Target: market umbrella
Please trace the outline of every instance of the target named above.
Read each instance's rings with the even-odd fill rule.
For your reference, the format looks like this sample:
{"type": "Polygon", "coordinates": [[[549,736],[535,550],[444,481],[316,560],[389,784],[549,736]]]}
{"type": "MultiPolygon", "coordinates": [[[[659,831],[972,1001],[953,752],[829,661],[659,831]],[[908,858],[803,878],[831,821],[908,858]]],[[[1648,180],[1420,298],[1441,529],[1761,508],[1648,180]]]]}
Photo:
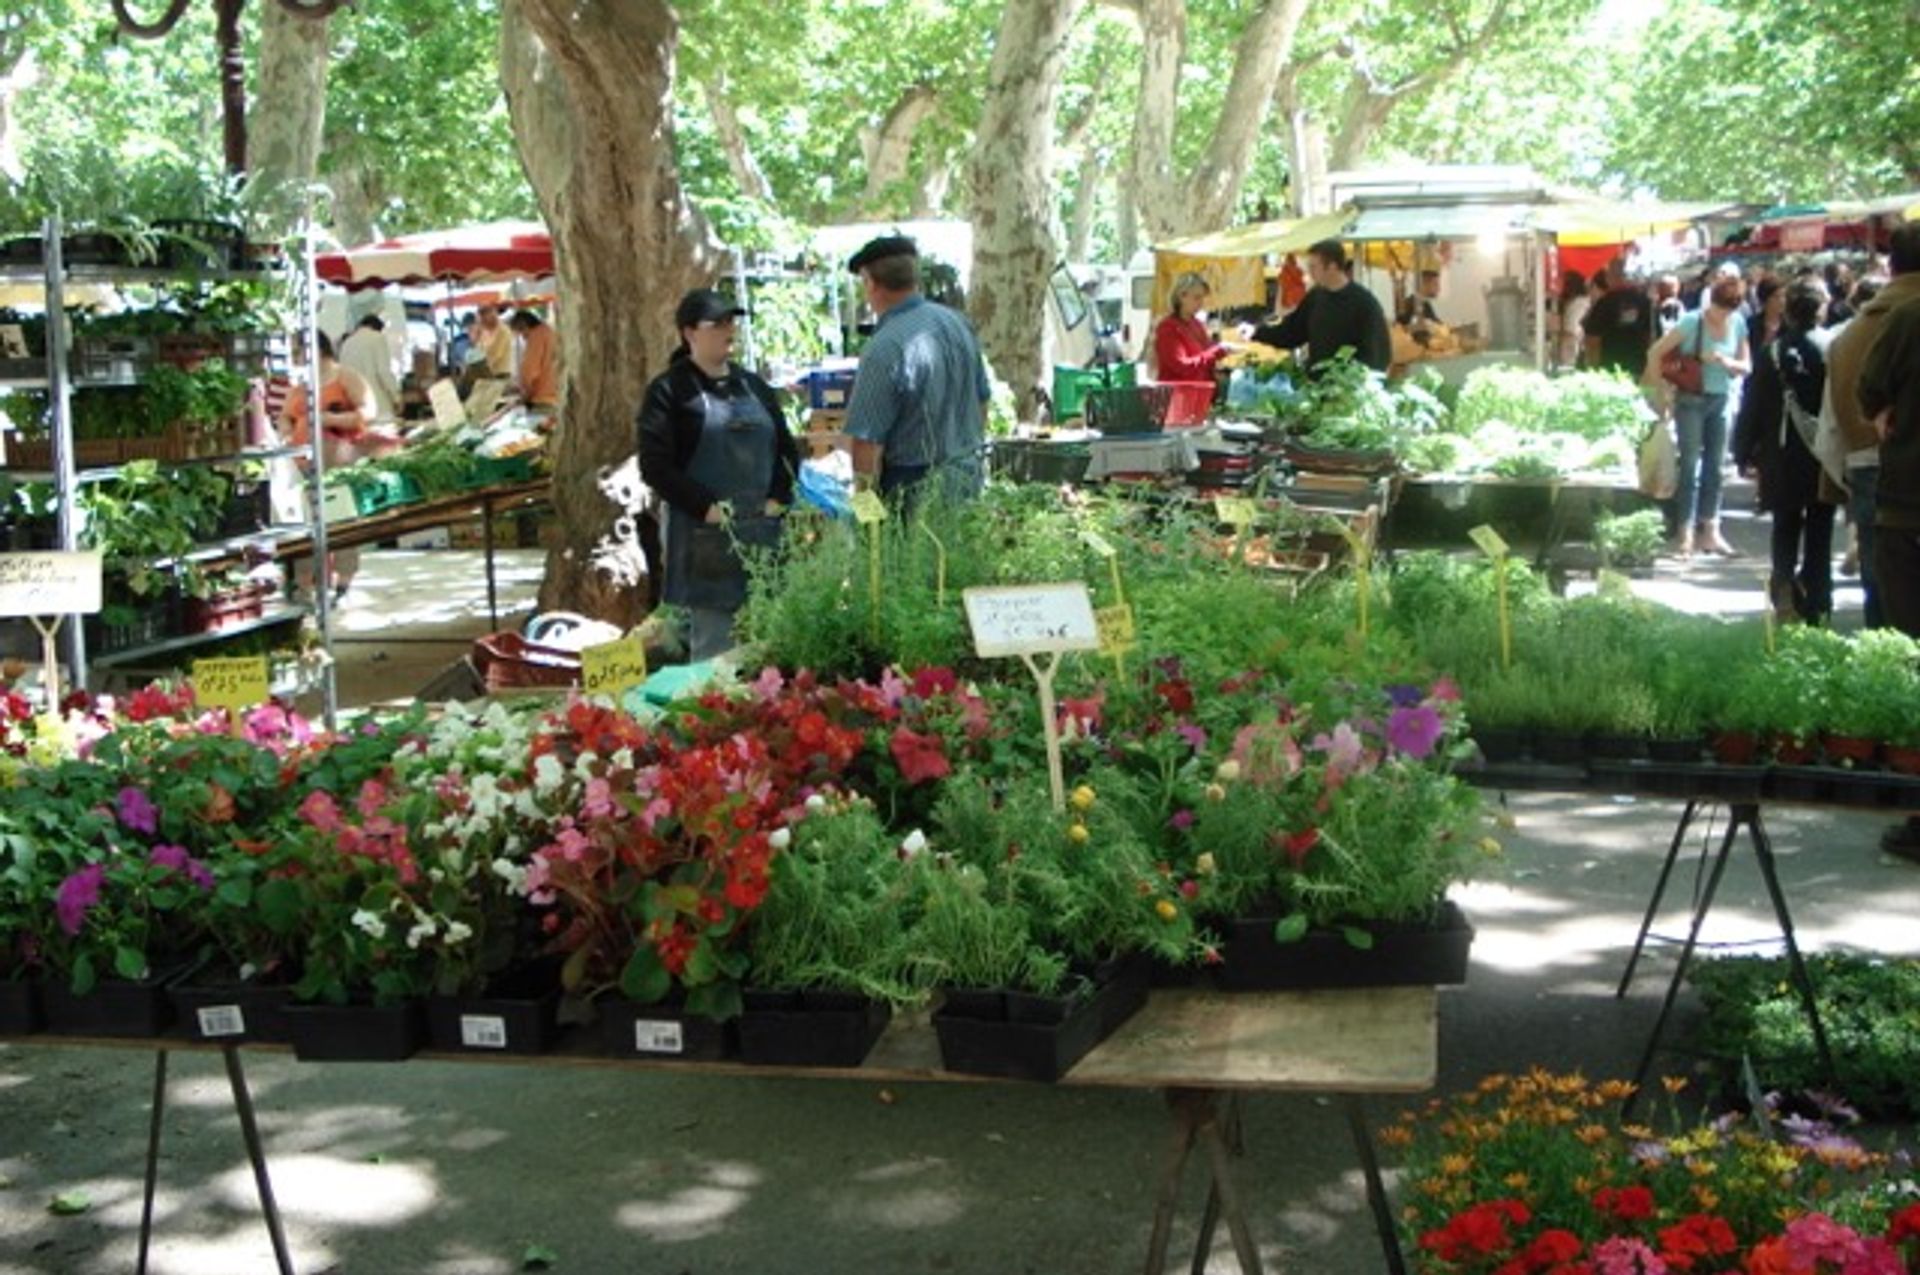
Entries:
{"type": "Polygon", "coordinates": [[[316,270],[322,281],[351,289],[382,287],[393,284],[416,285],[451,279],[466,282],[496,282],[522,278],[543,278],[555,273],[552,240],[544,226],[533,222],[500,222],[400,237],[316,257],[316,270]]]}
{"type": "Polygon", "coordinates": [[[1154,245],[1155,269],[1152,310],[1156,316],[1166,312],[1173,282],[1184,273],[1197,273],[1208,281],[1217,308],[1265,304],[1264,257],[1300,251],[1323,239],[1340,237],[1354,214],[1344,209],[1331,213],[1265,222],[1167,241],[1154,245]]]}

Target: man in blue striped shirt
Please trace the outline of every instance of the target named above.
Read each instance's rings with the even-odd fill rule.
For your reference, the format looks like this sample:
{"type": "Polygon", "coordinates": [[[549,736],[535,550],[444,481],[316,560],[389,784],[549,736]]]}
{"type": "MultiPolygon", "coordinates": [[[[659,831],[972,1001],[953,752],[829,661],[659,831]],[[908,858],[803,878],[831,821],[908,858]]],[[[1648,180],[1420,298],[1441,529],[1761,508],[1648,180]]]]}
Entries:
{"type": "Polygon", "coordinates": [[[849,260],[848,270],[861,278],[868,303],[880,319],[862,354],[849,403],[845,431],[853,441],[855,472],[876,479],[883,496],[924,483],[951,499],[976,497],[984,484],[984,410],[992,391],[974,330],[960,314],[920,294],[917,246],[910,238],[894,236],[872,240],[849,260]]]}

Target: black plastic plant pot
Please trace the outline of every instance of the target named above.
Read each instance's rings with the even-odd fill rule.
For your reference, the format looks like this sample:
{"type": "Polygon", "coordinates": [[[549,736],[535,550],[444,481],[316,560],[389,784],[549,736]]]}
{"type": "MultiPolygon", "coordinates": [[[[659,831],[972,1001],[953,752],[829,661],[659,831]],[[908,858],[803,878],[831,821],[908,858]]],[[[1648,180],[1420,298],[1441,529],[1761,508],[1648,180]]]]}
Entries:
{"type": "Polygon", "coordinates": [[[315,1004],[295,1003],[285,1009],[289,1039],[296,1057],[303,1061],[403,1061],[423,1047],[427,1038],[423,1001],[412,1000],[389,1006],[315,1004]]]}
{"type": "Polygon", "coordinates": [[[438,1051],[528,1055],[549,1053],[558,1032],[558,1010],[562,992],[556,983],[545,990],[491,987],[488,995],[471,997],[429,996],[426,1006],[429,1046],[438,1051]]]}
{"type": "Polygon", "coordinates": [[[1647,754],[1653,761],[1669,764],[1690,764],[1700,762],[1705,749],[1704,739],[1697,736],[1681,738],[1653,738],[1647,742],[1647,754]]]}
{"type": "Polygon", "coordinates": [[[242,982],[196,982],[188,980],[169,988],[169,995],[188,1038],[213,1043],[263,1042],[284,1044],[289,1040],[286,1008],[292,1003],[291,988],[286,985],[264,985],[242,982]]]}
{"type": "Polygon", "coordinates": [[[952,991],[932,1019],[947,1071],[1050,1083],[1058,1080],[1137,1011],[1146,1001],[1146,966],[1143,962],[1128,961],[1114,965],[1105,980],[1073,996],[1045,997],[1010,991],[1005,994],[1007,1014],[1004,1020],[958,1012],[967,1002],[956,1003],[952,991]],[[1050,1000],[1054,1009],[1042,1013],[1037,1003],[1050,1000]]]}
{"type": "Polygon", "coordinates": [[[38,984],[26,978],[10,979],[0,979],[0,1036],[23,1036],[38,1032],[44,1024],[38,984]]]}
{"type": "Polygon", "coordinates": [[[606,1056],[636,1061],[723,1061],[739,1056],[736,1025],[686,1013],[683,1001],[643,1004],[621,1000],[602,1000],[598,1006],[602,1051],[606,1056]]]}
{"type": "Polygon", "coordinates": [[[755,997],[749,993],[738,1027],[741,1060],[763,1065],[840,1067],[859,1067],[892,1018],[890,1004],[858,998],[856,1008],[813,1008],[809,1001],[826,999],[820,993],[808,993],[799,997],[797,1009],[756,1008],[755,997]]]}
{"type": "Polygon", "coordinates": [[[1779,800],[1805,802],[1829,802],[1837,798],[1848,776],[1845,772],[1805,766],[1776,766],[1767,771],[1764,788],[1766,795],[1779,800]]]}
{"type": "Polygon", "coordinates": [[[1584,764],[1587,754],[1586,739],[1584,735],[1552,731],[1538,731],[1533,740],[1533,755],[1541,764],[1563,766],[1579,766],[1584,764]]]}
{"type": "Polygon", "coordinates": [[[942,1011],[960,1017],[990,1021],[1005,1021],[1007,1012],[1005,990],[989,988],[948,988],[943,990],[941,1006],[942,1011]]]}
{"type": "Polygon", "coordinates": [[[1475,727],[1471,735],[1487,762],[1491,764],[1500,764],[1518,762],[1528,754],[1533,741],[1533,732],[1524,729],[1504,727],[1475,727]]]}
{"type": "Polygon", "coordinates": [[[123,1038],[149,1038],[159,1036],[173,1024],[174,1014],[166,985],[180,971],[171,970],[144,980],[103,979],[84,995],[74,995],[66,975],[50,976],[40,982],[40,996],[47,1034],[123,1038]]]}
{"type": "Polygon", "coordinates": [[[1312,931],[1295,942],[1279,942],[1274,934],[1277,918],[1269,916],[1234,919],[1223,923],[1222,963],[1215,970],[1216,985],[1228,991],[1295,990],[1391,986],[1456,985],[1466,982],[1474,929],[1456,903],[1443,902],[1430,923],[1371,923],[1360,926],[1373,936],[1372,947],[1356,947],[1339,931],[1312,931]]]}
{"type": "Polygon", "coordinates": [[[1648,756],[1648,741],[1646,737],[1634,734],[1595,731],[1589,734],[1586,741],[1588,753],[1592,757],[1611,760],[1636,760],[1648,756]]]}

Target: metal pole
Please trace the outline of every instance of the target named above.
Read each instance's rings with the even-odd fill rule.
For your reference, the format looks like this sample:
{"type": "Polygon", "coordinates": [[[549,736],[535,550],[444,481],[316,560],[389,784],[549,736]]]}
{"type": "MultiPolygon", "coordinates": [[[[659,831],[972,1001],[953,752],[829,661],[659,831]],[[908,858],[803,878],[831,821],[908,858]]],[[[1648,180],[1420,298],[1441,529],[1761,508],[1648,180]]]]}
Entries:
{"type": "Polygon", "coordinates": [[[1545,253],[1547,249],[1547,235],[1537,230],[1533,237],[1533,250],[1531,254],[1531,275],[1534,298],[1534,360],[1536,369],[1544,371],[1548,367],[1546,333],[1545,253]]]}
{"type": "MultiPolygon", "coordinates": [[[[61,219],[57,211],[44,222],[43,261],[45,270],[46,358],[54,482],[57,496],[56,517],[60,549],[71,552],[79,548],[78,478],[72,429],[69,370],[71,335],[65,312],[65,275],[61,219]]],[[[86,690],[88,676],[85,637],[80,617],[74,616],[62,625],[72,688],[86,690]]],[[[52,671],[48,669],[46,685],[52,687],[52,671]]],[[[58,705],[50,703],[47,710],[57,713],[58,705]]]]}
{"type": "Polygon", "coordinates": [[[168,1057],[168,1050],[156,1049],[149,1136],[145,1173],[143,1203],[136,1268],[136,1275],[146,1275],[153,1219],[153,1210],[157,1181],[159,1148],[163,1131],[168,1057]]]}
{"type": "Polygon", "coordinates": [[[267,1164],[237,1046],[229,1044],[222,1049],[235,1108],[255,1179],[263,1216],[268,1229],[279,1275],[294,1275],[294,1269],[271,1184],[267,1164]]]}
{"type": "Polygon", "coordinates": [[[316,620],[322,645],[328,657],[322,681],[324,721],[329,732],[337,728],[337,680],[332,656],[331,596],[332,584],[324,506],[325,435],[321,404],[319,349],[316,244],[310,196],[303,229],[304,259],[301,275],[302,327],[307,350],[306,379],[309,427],[309,476],[308,489],[313,550],[313,570],[316,620]]]}

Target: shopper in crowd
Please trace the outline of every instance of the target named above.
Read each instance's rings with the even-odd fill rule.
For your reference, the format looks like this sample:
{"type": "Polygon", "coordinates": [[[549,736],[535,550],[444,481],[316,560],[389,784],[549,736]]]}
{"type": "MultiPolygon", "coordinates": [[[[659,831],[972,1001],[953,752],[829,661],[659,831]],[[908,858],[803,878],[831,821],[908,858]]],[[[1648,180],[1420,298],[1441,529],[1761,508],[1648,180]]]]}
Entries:
{"type": "Polygon", "coordinates": [[[876,482],[882,495],[900,494],[910,502],[929,492],[950,499],[971,499],[984,488],[985,410],[991,396],[991,383],[976,336],[967,320],[952,308],[929,301],[921,292],[918,248],[910,237],[892,236],[870,240],[848,262],[848,270],[860,278],[867,302],[879,320],[862,354],[849,401],[845,432],[852,440],[855,472],[876,482]]]}
{"type": "MultiPolygon", "coordinates": [[[[1889,300],[1858,377],[1857,405],[1879,435],[1881,468],[1876,495],[1874,566],[1886,622],[1912,636],[1920,638],[1920,301],[1899,285],[1914,275],[1909,265],[1855,323],[1863,322],[1889,300]]],[[[1920,224],[1908,224],[1900,229],[1920,238],[1920,224]]]]}
{"type": "Polygon", "coordinates": [[[1197,273],[1185,273],[1174,282],[1169,313],[1156,325],[1154,341],[1154,374],[1158,380],[1168,382],[1213,382],[1215,366],[1228,351],[1227,347],[1215,340],[1199,317],[1210,295],[1210,284],[1197,273]]]}
{"type": "MultiPolygon", "coordinates": [[[[376,413],[372,389],[357,371],[338,362],[330,337],[320,332],[317,341],[322,460],[327,469],[350,464],[362,457],[376,413]]],[[[304,343],[296,349],[293,384],[281,408],[280,424],[289,445],[305,448],[313,438],[304,343]]],[[[336,602],[344,597],[357,570],[360,556],[357,548],[334,551],[328,557],[336,602]]],[[[306,566],[295,574],[301,587],[312,588],[312,568],[308,559],[306,566]]],[[[296,457],[303,469],[308,465],[308,456],[296,457]]]]}
{"type": "Polygon", "coordinates": [[[485,356],[488,375],[495,378],[509,378],[513,372],[514,341],[512,332],[500,319],[498,306],[484,305],[478,308],[478,320],[474,340],[485,356]]]}
{"type": "Polygon", "coordinates": [[[1776,276],[1769,273],[1756,285],[1749,325],[1750,335],[1756,349],[1772,343],[1780,334],[1785,310],[1785,284],[1776,276]]]}
{"type": "Polygon", "coordinates": [[[1668,273],[1660,276],[1656,281],[1653,296],[1657,336],[1663,336],[1677,324],[1685,310],[1680,298],[1680,282],[1676,275],[1668,273]]]}
{"type": "Polygon", "coordinates": [[[1861,294],[1878,279],[1872,276],[1855,286],[1855,316],[1835,336],[1828,350],[1829,386],[1827,409],[1844,447],[1848,515],[1858,542],[1858,564],[1864,599],[1864,624],[1880,628],[1889,621],[1882,604],[1877,549],[1877,492],[1881,477],[1882,455],[1879,436],[1859,403],[1860,378],[1868,354],[1892,313],[1908,303],[1920,301],[1920,223],[1907,223],[1892,232],[1888,264],[1892,277],[1875,293],[1861,294]]]}
{"type": "Polygon", "coordinates": [[[1822,492],[1822,468],[1817,452],[1820,410],[1826,384],[1826,348],[1831,334],[1821,326],[1827,300],[1822,283],[1803,280],[1788,287],[1781,334],[1773,343],[1754,352],[1754,372],[1746,388],[1735,430],[1733,455],[1743,474],[1757,474],[1760,508],[1772,516],[1770,598],[1777,618],[1822,624],[1832,612],[1832,540],[1835,506],[1822,492]]]}
{"type": "Polygon", "coordinates": [[[1647,362],[1647,352],[1653,341],[1653,307],[1645,291],[1627,278],[1625,259],[1615,258],[1605,269],[1607,291],[1592,306],[1582,322],[1586,336],[1586,366],[1591,369],[1624,371],[1630,376],[1638,376],[1647,362]]]}
{"type": "MultiPolygon", "coordinates": [[[[1862,528],[1851,507],[1855,484],[1851,478],[1856,466],[1853,448],[1840,431],[1832,400],[1832,355],[1830,344],[1828,390],[1822,413],[1822,435],[1833,434],[1832,448],[1843,455],[1842,479],[1836,482],[1823,478],[1823,493],[1840,505],[1845,522],[1845,549],[1839,573],[1847,577],[1860,577],[1865,605],[1865,625],[1877,628],[1883,621],[1879,613],[1877,596],[1870,582],[1871,563],[1862,556],[1863,533],[1870,539],[1871,527],[1862,528]]],[[[1884,287],[1885,279],[1870,275],[1854,281],[1848,299],[1850,313],[1856,316],[1884,287]]],[[[1861,438],[1858,466],[1872,468],[1877,476],[1878,453],[1877,438],[1861,438]]],[[[1829,323],[1834,345],[1852,322],[1852,318],[1835,324],[1829,313],[1829,323]]]]}
{"type": "Polygon", "coordinates": [[[1288,350],[1306,349],[1302,362],[1309,371],[1330,361],[1343,350],[1349,350],[1356,361],[1384,374],[1393,355],[1385,310],[1370,290],[1352,281],[1351,263],[1340,240],[1328,238],[1308,248],[1307,271],[1313,285],[1299,305],[1278,323],[1261,326],[1251,334],[1255,341],[1288,350]]]}
{"type": "Polygon", "coordinates": [[[648,385],[638,416],[639,465],[643,481],[666,505],[663,600],[689,612],[688,646],[691,660],[706,660],[734,647],[734,619],[747,594],[747,575],[739,546],[770,547],[778,542],[782,512],[791,501],[800,457],[775,393],[760,377],[732,362],[737,320],[745,311],[716,290],[696,289],[684,295],[674,314],[681,341],[666,370],[648,385]]]}
{"type": "Polygon", "coordinates": [[[401,387],[394,371],[393,350],[385,334],[385,323],[379,316],[370,314],[363,317],[342,343],[339,351],[340,363],[356,372],[370,389],[374,404],[373,420],[381,422],[398,421],[401,411],[401,387]]]}
{"type": "Polygon", "coordinates": [[[514,314],[509,325],[521,342],[516,388],[523,403],[532,408],[552,411],[559,403],[559,375],[557,341],[555,331],[531,309],[521,309],[514,314]]]}
{"type": "Polygon", "coordinates": [[[478,319],[476,314],[470,312],[461,318],[458,328],[449,345],[448,366],[457,375],[463,373],[468,365],[468,353],[475,348],[478,319]]]}
{"type": "Polygon", "coordinates": [[[1721,535],[1720,516],[1728,398],[1734,379],[1750,371],[1750,350],[1745,322],[1739,312],[1744,290],[1738,279],[1722,279],[1713,285],[1706,310],[1688,315],[1646,352],[1640,372],[1649,389],[1669,390],[1660,372],[1666,355],[1673,350],[1699,359],[1703,367],[1700,392],[1672,390],[1672,409],[1678,441],[1678,480],[1671,513],[1676,533],[1675,554],[1685,558],[1697,550],[1730,557],[1734,551],[1721,535]]]}
{"type": "Polygon", "coordinates": [[[1591,303],[1588,293],[1588,282],[1581,272],[1567,269],[1563,275],[1557,308],[1554,348],[1556,365],[1563,368],[1573,368],[1579,364],[1583,343],[1582,323],[1591,303]]]}

